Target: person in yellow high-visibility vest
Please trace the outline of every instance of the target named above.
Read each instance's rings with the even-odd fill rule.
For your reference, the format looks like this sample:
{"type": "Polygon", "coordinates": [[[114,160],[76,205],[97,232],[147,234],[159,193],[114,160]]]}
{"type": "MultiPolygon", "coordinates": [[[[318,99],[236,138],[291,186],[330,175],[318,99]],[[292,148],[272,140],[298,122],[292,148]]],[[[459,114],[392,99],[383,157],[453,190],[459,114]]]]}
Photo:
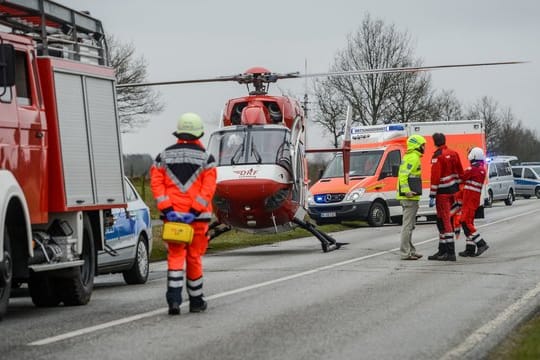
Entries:
{"type": "Polygon", "coordinates": [[[403,158],[399,168],[398,178],[397,193],[396,199],[399,200],[402,206],[402,223],[401,236],[400,255],[402,260],[416,260],[422,257],[416,250],[412,242],[412,233],[415,227],[420,198],[422,190],[421,169],[421,158],[424,154],[426,141],[423,136],[415,134],[410,136],[407,140],[407,151],[403,158]]]}

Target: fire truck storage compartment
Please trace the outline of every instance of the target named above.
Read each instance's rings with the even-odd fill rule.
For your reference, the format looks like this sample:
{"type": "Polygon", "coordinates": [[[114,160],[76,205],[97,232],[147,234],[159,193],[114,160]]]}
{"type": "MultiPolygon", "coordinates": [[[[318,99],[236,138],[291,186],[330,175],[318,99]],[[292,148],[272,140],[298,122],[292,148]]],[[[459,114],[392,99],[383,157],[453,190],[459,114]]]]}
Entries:
{"type": "Polygon", "coordinates": [[[61,70],[55,69],[54,78],[60,147],[66,207],[72,207],[94,205],[109,205],[125,203],[123,184],[123,177],[119,133],[115,103],[114,82],[110,79],[102,78],[86,74],[72,73],[61,70]]]}

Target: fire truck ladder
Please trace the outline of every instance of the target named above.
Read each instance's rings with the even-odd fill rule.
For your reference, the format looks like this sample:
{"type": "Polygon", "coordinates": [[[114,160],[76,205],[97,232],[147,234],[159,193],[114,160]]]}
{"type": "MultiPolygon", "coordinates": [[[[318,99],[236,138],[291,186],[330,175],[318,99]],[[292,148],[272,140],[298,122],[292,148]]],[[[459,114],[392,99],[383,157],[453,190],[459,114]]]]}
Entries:
{"type": "Polygon", "coordinates": [[[61,57],[83,62],[104,65],[109,65],[108,51],[103,28],[101,22],[85,12],[76,11],[49,0],[0,0],[0,24],[10,28],[12,33],[25,35],[30,37],[37,43],[38,55],[61,57]]]}

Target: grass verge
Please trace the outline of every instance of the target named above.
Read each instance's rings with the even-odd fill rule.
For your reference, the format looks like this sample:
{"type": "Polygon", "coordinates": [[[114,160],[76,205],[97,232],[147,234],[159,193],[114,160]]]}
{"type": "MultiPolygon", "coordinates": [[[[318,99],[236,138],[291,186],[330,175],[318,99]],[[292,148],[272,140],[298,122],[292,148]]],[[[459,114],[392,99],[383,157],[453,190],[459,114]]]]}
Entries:
{"type": "Polygon", "coordinates": [[[512,334],[507,338],[488,355],[487,359],[492,360],[513,360],[540,359],[540,308],[536,315],[529,321],[520,327],[512,334]]]}

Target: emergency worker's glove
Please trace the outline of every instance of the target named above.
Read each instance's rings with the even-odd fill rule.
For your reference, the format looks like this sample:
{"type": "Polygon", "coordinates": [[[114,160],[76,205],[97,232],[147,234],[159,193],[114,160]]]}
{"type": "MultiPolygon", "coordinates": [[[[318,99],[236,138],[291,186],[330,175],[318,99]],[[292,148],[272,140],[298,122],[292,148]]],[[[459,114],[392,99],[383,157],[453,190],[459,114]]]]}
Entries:
{"type": "Polygon", "coordinates": [[[189,224],[193,222],[196,217],[194,214],[189,212],[190,213],[179,213],[181,222],[189,224]]]}
{"type": "Polygon", "coordinates": [[[429,207],[434,207],[436,203],[435,199],[434,197],[430,197],[429,202],[429,207]]]}
{"type": "Polygon", "coordinates": [[[184,214],[177,212],[173,211],[169,211],[165,214],[167,220],[173,222],[184,222],[182,216],[184,214]]]}

